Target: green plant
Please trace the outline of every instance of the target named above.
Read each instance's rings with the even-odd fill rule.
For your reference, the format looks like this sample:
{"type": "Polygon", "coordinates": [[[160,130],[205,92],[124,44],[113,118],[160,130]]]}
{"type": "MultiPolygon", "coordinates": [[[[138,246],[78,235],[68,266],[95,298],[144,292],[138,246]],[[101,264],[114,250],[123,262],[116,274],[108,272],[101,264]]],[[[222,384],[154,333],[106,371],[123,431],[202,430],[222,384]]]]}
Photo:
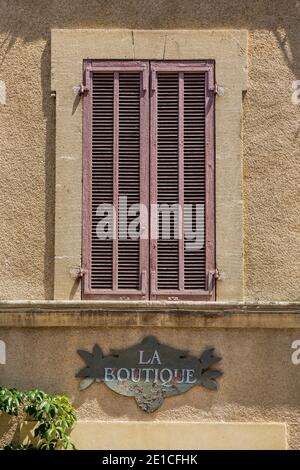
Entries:
{"type": "Polygon", "coordinates": [[[0,387],[0,411],[13,416],[21,416],[24,421],[36,421],[37,425],[34,430],[36,444],[22,444],[15,446],[11,443],[3,449],[26,450],[24,449],[55,450],[59,450],[76,449],[70,439],[70,432],[77,419],[75,413],[75,408],[71,405],[67,396],[54,395],[50,395],[38,390],[25,392],[12,388],[0,387]]]}

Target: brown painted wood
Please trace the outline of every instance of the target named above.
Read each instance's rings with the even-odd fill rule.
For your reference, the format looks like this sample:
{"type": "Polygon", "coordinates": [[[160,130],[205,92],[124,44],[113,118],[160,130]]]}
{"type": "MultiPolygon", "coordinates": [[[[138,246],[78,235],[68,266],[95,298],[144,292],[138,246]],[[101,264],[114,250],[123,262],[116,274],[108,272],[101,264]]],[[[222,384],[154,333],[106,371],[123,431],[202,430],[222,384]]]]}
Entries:
{"type": "MultiPolygon", "coordinates": [[[[82,266],[85,272],[83,284],[83,298],[105,300],[144,300],[148,298],[172,300],[215,300],[215,282],[210,282],[215,273],[215,220],[214,179],[214,65],[213,61],[186,61],[182,62],[166,61],[133,61],[108,61],[86,60],[84,64],[85,84],[88,90],[83,99],[83,227],[82,266]],[[111,289],[106,288],[93,288],[91,282],[92,215],[91,207],[92,197],[92,122],[93,96],[93,75],[102,72],[114,74],[114,82],[116,90],[116,78],[125,72],[140,73],[140,202],[150,209],[150,226],[147,217],[141,221],[141,233],[139,249],[139,288],[119,288],[118,283],[118,216],[115,222],[115,237],[112,250],[113,268],[111,289]],[[177,73],[179,85],[178,104],[178,201],[182,208],[185,200],[185,173],[184,158],[185,146],[184,131],[185,127],[184,114],[185,100],[184,96],[185,76],[199,73],[205,75],[205,263],[206,281],[203,289],[185,288],[185,242],[182,235],[185,224],[181,223],[180,234],[178,242],[179,257],[178,288],[165,285],[164,289],[158,288],[157,254],[158,248],[157,232],[158,224],[156,205],[158,198],[157,186],[158,182],[157,175],[157,73],[177,73]],[[149,143],[149,79],[151,83],[151,113],[150,134],[151,138],[149,143]],[[151,156],[149,166],[149,144],[151,156]],[[149,78],[149,68],[151,66],[151,73],[149,78]]],[[[113,151],[114,155],[113,174],[113,205],[118,209],[119,185],[118,153],[119,149],[118,129],[119,95],[114,93],[114,126],[113,151]]],[[[194,262],[190,261],[189,276],[192,272],[194,262]]],[[[189,283],[193,286],[194,281],[190,278],[189,283]]]]}
{"type": "MultiPolygon", "coordinates": [[[[206,78],[206,139],[205,143],[206,149],[205,148],[206,159],[205,163],[206,167],[206,205],[205,209],[206,213],[206,273],[215,272],[216,268],[215,253],[215,144],[214,140],[215,132],[214,133],[215,121],[214,111],[215,105],[215,93],[209,89],[209,81],[207,76],[206,78]]],[[[215,300],[216,293],[215,282],[215,277],[213,277],[213,284],[211,292],[211,300],[215,300]]],[[[209,288],[207,279],[207,291],[209,288]]]]}
{"type": "Polygon", "coordinates": [[[184,72],[179,72],[178,76],[179,82],[179,86],[178,93],[179,97],[178,104],[178,193],[179,206],[178,223],[179,253],[179,290],[182,291],[184,290],[184,267],[185,263],[184,254],[184,188],[184,117],[184,72]]]}
{"type": "Polygon", "coordinates": [[[92,123],[92,107],[91,64],[91,60],[84,60],[84,83],[88,90],[88,93],[83,96],[83,120],[82,124],[83,132],[83,194],[82,215],[83,219],[82,230],[82,267],[84,271],[82,290],[84,294],[89,289],[91,268],[91,258],[90,254],[91,250],[91,213],[90,209],[91,201],[91,165],[92,143],[91,131],[92,123]]]}
{"type": "MultiPolygon", "coordinates": [[[[215,296],[215,283],[209,284],[209,277],[214,279],[215,265],[215,241],[214,232],[215,228],[214,201],[214,83],[214,65],[212,61],[195,62],[151,61],[151,67],[152,79],[151,114],[151,200],[153,204],[158,200],[157,189],[158,182],[157,177],[157,118],[158,108],[157,99],[158,93],[157,74],[177,72],[179,80],[179,91],[178,142],[178,157],[179,203],[183,208],[184,194],[184,145],[184,138],[182,130],[184,102],[184,94],[182,90],[184,85],[184,76],[197,72],[205,76],[205,102],[204,106],[205,118],[205,174],[203,182],[205,186],[205,275],[203,288],[199,289],[184,288],[185,279],[184,262],[184,240],[179,240],[179,282],[178,289],[166,288],[158,288],[158,271],[157,240],[151,240],[150,247],[151,269],[151,299],[155,300],[159,299],[176,300],[190,299],[201,300],[213,300],[215,296]]],[[[157,225],[157,217],[153,217],[150,222],[157,225]]]]}
{"type": "Polygon", "coordinates": [[[113,290],[116,291],[118,287],[118,209],[119,187],[119,72],[114,72],[114,109],[113,114],[114,118],[113,137],[113,201],[114,211],[113,234],[113,290]]]}
{"type": "MultiPolygon", "coordinates": [[[[120,288],[119,272],[121,268],[119,259],[121,246],[118,235],[118,203],[120,184],[120,150],[120,99],[120,81],[122,77],[125,90],[123,100],[123,132],[127,125],[124,114],[127,105],[126,84],[131,73],[133,77],[140,75],[137,92],[139,96],[140,121],[140,159],[140,175],[139,180],[140,194],[138,202],[148,207],[149,203],[149,146],[148,142],[149,96],[148,90],[149,72],[149,62],[137,61],[87,61],[85,65],[85,75],[89,74],[89,92],[84,98],[83,126],[84,130],[84,158],[83,162],[84,190],[83,202],[84,208],[83,231],[83,265],[86,271],[83,289],[83,298],[131,300],[138,300],[145,299],[148,294],[149,251],[148,220],[144,221],[145,230],[144,237],[139,239],[139,267],[138,288],[120,288]],[[93,287],[91,275],[92,271],[91,263],[92,257],[91,215],[92,211],[91,203],[92,171],[92,134],[93,130],[92,121],[93,97],[92,99],[93,76],[98,77],[104,74],[107,78],[112,73],[114,86],[113,109],[113,204],[116,209],[116,219],[114,225],[114,232],[112,254],[112,281],[111,288],[107,288],[107,280],[104,287],[93,287]]],[[[126,261],[123,248],[122,268],[123,278],[126,261]]],[[[126,137],[122,133],[123,151],[126,151],[126,137]]],[[[102,117],[97,115],[95,123],[97,128],[97,120],[105,119],[105,112],[102,117]]],[[[127,177],[124,173],[124,157],[123,159],[123,181],[127,182],[127,177]]],[[[129,254],[127,263],[132,263],[133,259],[129,254]]],[[[99,97],[98,94],[94,105],[98,107],[99,97]]],[[[99,142],[100,133],[98,129],[96,142],[99,142]]],[[[98,188],[96,175],[95,187],[98,188]]],[[[101,258],[97,262],[101,267],[101,258]]],[[[102,181],[106,184],[102,177],[102,181]]]]}

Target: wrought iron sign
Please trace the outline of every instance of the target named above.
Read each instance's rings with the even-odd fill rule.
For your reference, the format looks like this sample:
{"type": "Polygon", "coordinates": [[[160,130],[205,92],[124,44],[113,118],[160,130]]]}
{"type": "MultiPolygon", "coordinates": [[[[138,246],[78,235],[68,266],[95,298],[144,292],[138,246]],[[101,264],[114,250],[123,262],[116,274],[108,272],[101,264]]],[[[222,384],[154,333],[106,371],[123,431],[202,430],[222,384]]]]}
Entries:
{"type": "Polygon", "coordinates": [[[77,351],[86,364],[75,376],[83,378],[79,386],[79,390],[84,390],[93,383],[102,381],[112,390],[122,395],[135,397],[137,403],[144,411],[151,412],[160,407],[164,398],[184,393],[195,385],[201,385],[211,390],[216,390],[218,386],[216,379],[223,373],[211,367],[222,359],[214,355],[214,349],[206,349],[199,358],[191,355],[188,351],[176,349],[161,343],[153,336],[147,336],[141,343],[125,349],[117,350],[111,350],[111,354],[104,357],[100,348],[96,343],[91,353],[83,350],[77,351]]]}

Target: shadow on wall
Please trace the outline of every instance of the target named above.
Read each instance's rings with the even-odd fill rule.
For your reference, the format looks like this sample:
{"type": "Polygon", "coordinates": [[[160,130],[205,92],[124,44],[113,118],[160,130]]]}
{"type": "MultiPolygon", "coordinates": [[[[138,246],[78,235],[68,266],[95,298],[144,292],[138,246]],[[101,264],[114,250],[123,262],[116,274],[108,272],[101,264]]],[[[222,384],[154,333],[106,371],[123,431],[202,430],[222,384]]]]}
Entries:
{"type": "Polygon", "coordinates": [[[204,0],[189,0],[185,2],[181,0],[126,0],[121,3],[117,0],[91,0],[83,4],[81,0],[54,0],[50,2],[43,0],[34,0],[28,3],[21,0],[0,0],[0,9],[2,13],[0,19],[0,73],[8,53],[18,39],[23,40],[25,45],[30,42],[41,41],[46,45],[40,58],[43,100],[43,111],[47,124],[45,159],[45,213],[46,241],[44,261],[44,274],[45,298],[53,298],[54,221],[55,145],[55,108],[50,96],[50,32],[52,28],[114,28],[157,29],[244,28],[250,30],[266,30],[274,34],[281,48],[284,59],[296,78],[300,79],[300,31],[299,27],[300,15],[300,0],[274,0],[270,1],[236,0],[212,0],[208,2],[204,0]]]}

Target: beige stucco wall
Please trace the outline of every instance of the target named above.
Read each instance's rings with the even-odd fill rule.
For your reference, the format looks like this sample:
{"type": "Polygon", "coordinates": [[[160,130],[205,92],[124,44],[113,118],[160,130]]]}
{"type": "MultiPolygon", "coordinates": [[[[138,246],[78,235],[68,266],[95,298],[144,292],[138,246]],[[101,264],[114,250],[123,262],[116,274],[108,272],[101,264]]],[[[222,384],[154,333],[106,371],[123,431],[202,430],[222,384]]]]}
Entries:
{"type": "Polygon", "coordinates": [[[7,365],[0,365],[1,382],[9,386],[16,386],[22,389],[40,388],[48,392],[66,393],[70,396],[78,410],[80,420],[107,422],[166,422],[175,421],[179,423],[230,422],[253,423],[286,423],[288,447],[299,448],[300,436],[300,411],[299,407],[300,367],[292,364],[291,357],[292,352],[291,345],[293,341],[300,338],[300,329],[214,328],[137,328],[42,328],[1,328],[0,335],[7,345],[7,365]],[[110,348],[121,348],[130,346],[149,334],[156,335],[159,340],[175,347],[186,348],[198,356],[205,347],[215,347],[218,354],[223,357],[219,367],[225,373],[219,380],[219,390],[215,392],[196,386],[184,394],[166,399],[162,405],[156,412],[149,414],[142,411],[135,403],[134,399],[115,394],[102,383],[94,384],[80,393],[77,388],[80,380],[75,378],[75,373],[83,366],[83,361],[75,351],[80,348],[90,351],[95,343],[99,344],[106,355],[110,348]]]}
{"type": "Polygon", "coordinates": [[[232,423],[210,422],[179,422],[169,421],[139,422],[129,421],[125,422],[115,421],[111,422],[99,421],[82,421],[77,423],[72,433],[73,442],[78,449],[99,450],[129,450],[151,450],[155,449],[168,450],[178,449],[216,450],[286,450],[287,446],[286,439],[286,426],[282,423],[242,423],[236,422],[232,423]]]}
{"type": "Polygon", "coordinates": [[[0,79],[6,83],[7,105],[0,105],[0,147],[1,169],[0,228],[1,252],[0,299],[40,298],[53,298],[55,165],[55,102],[50,96],[50,29],[55,28],[123,28],[146,29],[247,29],[249,33],[249,76],[248,89],[243,102],[243,115],[244,221],[245,275],[245,295],[247,300],[299,300],[300,257],[299,252],[299,185],[300,179],[299,154],[299,118],[300,106],[292,105],[292,81],[300,78],[299,25],[300,9],[296,1],[282,2],[278,0],[257,2],[229,0],[225,2],[217,1],[140,1],[108,2],[92,0],[82,7],[82,2],[76,0],[47,2],[42,0],[31,2],[0,0],[1,15],[0,20],[0,79]]]}

